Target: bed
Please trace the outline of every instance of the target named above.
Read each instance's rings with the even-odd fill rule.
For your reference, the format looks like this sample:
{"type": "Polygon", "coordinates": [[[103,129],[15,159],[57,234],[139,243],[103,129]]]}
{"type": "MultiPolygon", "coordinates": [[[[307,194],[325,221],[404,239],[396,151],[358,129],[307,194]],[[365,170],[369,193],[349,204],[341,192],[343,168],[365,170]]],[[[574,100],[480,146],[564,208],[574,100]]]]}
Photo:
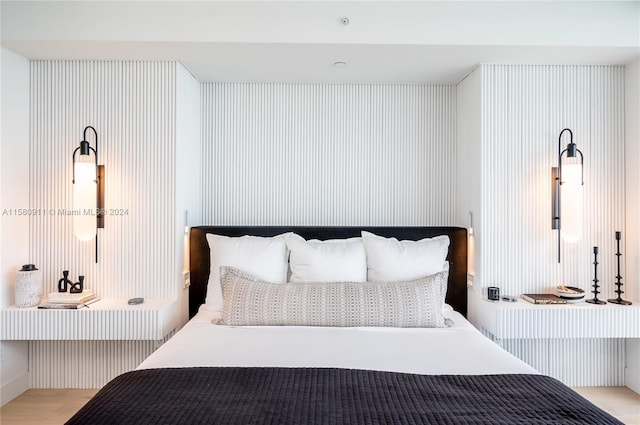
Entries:
{"type": "MultiPolygon", "coordinates": [[[[555,379],[544,376],[485,338],[467,320],[467,230],[453,227],[231,227],[202,226],[192,228],[190,242],[191,285],[189,291],[190,321],[135,370],[117,377],[97,393],[68,423],[75,424],[147,423],[152,424],[201,423],[220,424],[486,424],[536,423],[615,424],[621,423],[555,379]],[[286,236],[288,267],[284,281],[298,281],[312,267],[313,273],[330,276],[359,272],[362,285],[337,283],[273,284],[229,267],[220,267],[225,308],[213,308],[212,269],[218,270],[212,241],[224,241],[229,252],[240,237],[250,235],[270,240],[293,233],[295,237],[286,236]],[[363,261],[359,246],[353,238],[377,245],[448,240],[445,248],[431,244],[425,249],[444,255],[433,263],[437,266],[446,255],[446,270],[430,275],[429,279],[387,284],[362,282],[361,267],[351,267],[351,263],[363,261]],[[329,287],[346,293],[347,303],[356,300],[369,307],[356,314],[357,307],[346,308],[347,325],[329,326],[322,320],[335,320],[335,306],[317,307],[329,287]],[[402,326],[387,325],[373,326],[366,320],[387,320],[369,304],[385,303],[393,311],[404,288],[410,296],[392,319],[402,318],[402,326]],[[340,265],[332,266],[320,262],[309,265],[294,243],[315,249],[331,248],[325,256],[340,265]],[[440,293],[445,301],[426,309],[412,298],[421,299],[423,289],[429,298],[440,293]],[[244,314],[248,301],[255,298],[261,304],[273,306],[250,314],[244,314]],[[417,318],[424,310],[424,321],[436,320],[437,325],[427,327],[417,318]],[[307,313],[316,308],[330,310],[314,317],[307,313]],[[290,317],[298,317],[293,323],[280,323],[290,317]],[[301,312],[300,298],[309,303],[301,312]],[[311,244],[310,240],[337,242],[311,244]],[[297,309],[282,312],[295,303],[297,309]]],[[[379,263],[389,260],[400,263],[408,258],[405,251],[397,258],[383,250],[379,263]]],[[[364,260],[367,264],[380,253],[366,250],[364,260]]],[[[380,270],[366,269],[367,280],[380,270]]],[[[272,273],[282,273],[278,265],[272,273]]],[[[273,266],[271,259],[264,267],[273,266]]]]}

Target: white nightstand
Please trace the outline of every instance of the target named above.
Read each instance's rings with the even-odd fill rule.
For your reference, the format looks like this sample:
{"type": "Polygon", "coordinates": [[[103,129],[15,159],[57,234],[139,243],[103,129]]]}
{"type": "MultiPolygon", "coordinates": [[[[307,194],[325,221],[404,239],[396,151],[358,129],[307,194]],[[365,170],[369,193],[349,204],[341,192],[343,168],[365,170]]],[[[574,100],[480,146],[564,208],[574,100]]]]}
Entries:
{"type": "Polygon", "coordinates": [[[139,305],[127,305],[127,299],[102,299],[86,308],[74,310],[23,308],[12,306],[0,310],[0,340],[150,340],[161,341],[176,329],[180,308],[177,300],[158,300],[150,299],[139,305]]]}
{"type": "Polygon", "coordinates": [[[480,301],[474,305],[474,323],[482,333],[504,349],[533,367],[542,373],[552,376],[570,386],[616,386],[625,385],[626,341],[640,337],[640,302],[634,301],[632,306],[623,306],[614,304],[596,305],[585,303],[557,305],[538,305],[519,299],[516,303],[480,301]]]}
{"type": "Polygon", "coordinates": [[[640,338],[640,302],[635,301],[629,306],[623,306],[614,304],[594,305],[583,302],[575,304],[551,305],[536,305],[520,299],[513,303],[501,301],[495,302],[482,300],[478,306],[478,324],[482,331],[497,342],[506,339],[568,339],[591,338],[640,338]]]}

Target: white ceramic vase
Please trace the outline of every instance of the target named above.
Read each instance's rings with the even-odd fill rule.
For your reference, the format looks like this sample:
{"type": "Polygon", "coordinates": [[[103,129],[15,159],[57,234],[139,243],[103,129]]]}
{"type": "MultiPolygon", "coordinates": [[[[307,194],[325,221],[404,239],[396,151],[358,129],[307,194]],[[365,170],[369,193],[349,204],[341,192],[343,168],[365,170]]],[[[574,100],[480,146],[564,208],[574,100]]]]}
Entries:
{"type": "Polygon", "coordinates": [[[36,269],[34,265],[24,265],[21,270],[17,272],[15,283],[15,305],[18,307],[31,307],[39,304],[42,296],[42,276],[40,270],[36,269]]]}

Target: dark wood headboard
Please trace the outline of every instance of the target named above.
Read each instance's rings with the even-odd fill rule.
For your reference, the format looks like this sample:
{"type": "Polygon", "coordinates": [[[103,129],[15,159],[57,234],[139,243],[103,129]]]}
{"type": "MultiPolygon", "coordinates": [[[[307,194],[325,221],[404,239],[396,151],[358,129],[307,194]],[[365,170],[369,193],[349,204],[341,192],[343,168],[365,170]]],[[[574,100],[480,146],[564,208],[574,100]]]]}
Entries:
{"type": "Polygon", "coordinates": [[[190,239],[190,263],[189,312],[190,318],[196,314],[201,304],[205,302],[207,286],[210,270],[210,250],[205,234],[210,233],[226,236],[235,237],[246,235],[269,237],[288,232],[294,232],[308,240],[313,239],[325,240],[358,237],[363,230],[385,237],[395,237],[401,240],[415,240],[442,235],[447,235],[450,239],[449,253],[447,259],[450,264],[450,268],[446,301],[457,311],[466,316],[467,310],[467,232],[466,228],[450,227],[250,227],[228,226],[199,226],[191,228],[190,239]]]}

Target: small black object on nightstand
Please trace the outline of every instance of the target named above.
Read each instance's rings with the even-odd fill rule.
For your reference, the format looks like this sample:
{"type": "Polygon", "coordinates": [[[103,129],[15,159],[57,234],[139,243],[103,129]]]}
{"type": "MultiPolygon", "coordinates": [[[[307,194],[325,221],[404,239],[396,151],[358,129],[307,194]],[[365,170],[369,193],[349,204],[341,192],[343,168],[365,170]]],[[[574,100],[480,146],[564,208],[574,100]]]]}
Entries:
{"type": "Polygon", "coordinates": [[[488,300],[493,301],[499,301],[500,299],[500,291],[498,287],[488,287],[487,290],[487,296],[488,300]]]}
{"type": "Polygon", "coordinates": [[[594,294],[594,298],[586,300],[584,300],[588,303],[599,305],[603,305],[607,303],[606,302],[598,299],[598,295],[601,291],[598,291],[599,286],[598,283],[599,281],[597,275],[597,269],[598,263],[597,259],[599,250],[597,246],[593,247],[594,261],[593,263],[594,267],[594,271],[593,288],[592,293],[594,294]]]}
{"type": "Polygon", "coordinates": [[[144,302],[144,298],[140,297],[136,298],[132,298],[128,300],[128,304],[131,305],[136,305],[141,304],[144,302]]]}
{"type": "Polygon", "coordinates": [[[69,284],[69,292],[72,293],[82,293],[84,288],[84,276],[79,276],[79,282],[69,284]]]}
{"type": "Polygon", "coordinates": [[[620,260],[621,254],[620,250],[621,232],[616,230],[615,234],[615,238],[617,242],[617,250],[616,254],[617,260],[617,271],[616,280],[617,280],[615,284],[617,288],[614,292],[617,294],[617,298],[610,299],[606,300],[610,303],[622,305],[631,305],[632,302],[621,298],[624,292],[622,289],[623,284],[621,280],[622,278],[620,271],[620,260]]]}
{"type": "Polygon", "coordinates": [[[69,280],[69,271],[65,270],[64,272],[63,270],[63,278],[58,281],[58,292],[67,292],[68,288],[68,286],[73,284],[74,283],[69,280]]]}

